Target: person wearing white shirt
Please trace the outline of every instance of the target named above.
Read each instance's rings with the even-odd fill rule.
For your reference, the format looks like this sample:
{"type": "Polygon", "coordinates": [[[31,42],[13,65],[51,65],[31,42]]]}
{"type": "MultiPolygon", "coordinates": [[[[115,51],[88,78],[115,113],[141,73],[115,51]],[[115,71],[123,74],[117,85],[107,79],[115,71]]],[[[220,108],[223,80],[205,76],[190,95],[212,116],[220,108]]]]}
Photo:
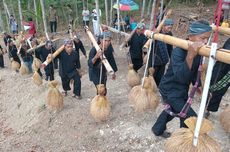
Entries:
{"type": "Polygon", "coordinates": [[[85,25],[89,26],[89,21],[90,13],[88,9],[87,10],[85,6],[84,5],[82,13],[83,19],[83,26],[87,26],[85,25]]]}
{"type": "MultiPolygon", "coordinates": [[[[92,22],[93,22],[93,26],[94,34],[95,36],[99,36],[100,34],[100,28],[97,23],[97,15],[98,17],[96,9],[93,9],[91,17],[92,16],[93,17],[92,22]]],[[[99,8],[99,16],[101,16],[101,11],[99,8]]]]}

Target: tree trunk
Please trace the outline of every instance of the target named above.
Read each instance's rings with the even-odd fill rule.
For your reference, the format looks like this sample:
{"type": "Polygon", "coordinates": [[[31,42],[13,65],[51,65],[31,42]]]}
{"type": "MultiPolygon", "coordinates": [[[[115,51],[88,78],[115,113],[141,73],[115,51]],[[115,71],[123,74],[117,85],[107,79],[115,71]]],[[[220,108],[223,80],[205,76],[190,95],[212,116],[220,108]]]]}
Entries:
{"type": "Polygon", "coordinates": [[[38,20],[37,15],[38,17],[37,8],[36,0],[33,0],[34,4],[34,10],[36,17],[36,28],[38,28],[38,20]]]}
{"type": "Polygon", "coordinates": [[[24,30],[23,27],[22,23],[23,19],[22,14],[21,1],[22,0],[18,0],[18,4],[19,14],[20,22],[21,30],[23,31],[24,30]]]}
{"type": "Polygon", "coordinates": [[[105,9],[106,21],[106,25],[109,25],[108,10],[108,2],[109,1],[105,0],[105,9]]]}
{"type": "Polygon", "coordinates": [[[149,29],[152,30],[154,26],[155,10],[156,2],[158,0],[154,0],[152,5],[152,9],[151,13],[152,11],[151,16],[149,29]]]}
{"type": "Polygon", "coordinates": [[[142,20],[144,16],[145,8],[146,0],[143,0],[142,8],[141,13],[141,18],[142,20]]]}
{"type": "Polygon", "coordinates": [[[97,19],[98,30],[99,30],[97,33],[99,33],[99,36],[101,32],[100,32],[100,17],[99,4],[98,0],[95,0],[96,5],[97,19]]]}
{"type": "Polygon", "coordinates": [[[14,17],[16,18],[16,15],[14,9],[13,1],[11,0],[10,3],[11,3],[10,6],[12,11],[10,12],[13,12],[14,17]]]}
{"type": "Polygon", "coordinates": [[[118,27],[118,31],[120,31],[120,13],[119,4],[120,6],[119,0],[117,0],[117,6],[118,4],[117,13],[117,21],[118,27]]]}
{"type": "Polygon", "coordinates": [[[113,0],[111,0],[111,4],[110,13],[110,26],[112,26],[112,22],[113,18],[112,20],[113,14],[113,0]]]}
{"type": "Polygon", "coordinates": [[[43,21],[44,29],[46,36],[47,40],[49,40],[48,32],[47,29],[47,25],[45,13],[44,0],[40,0],[41,7],[42,11],[42,15],[43,21]]]}
{"type": "Polygon", "coordinates": [[[147,17],[149,18],[150,17],[151,9],[150,9],[152,5],[150,4],[152,4],[152,0],[149,0],[147,11],[147,17]]]}
{"type": "MultiPolygon", "coordinates": [[[[76,21],[77,25],[79,23],[79,19],[78,6],[78,2],[76,0],[76,21]]],[[[76,23],[75,25],[76,28],[76,23]]]]}
{"type": "Polygon", "coordinates": [[[10,31],[10,26],[9,19],[10,15],[6,2],[5,4],[5,0],[3,0],[4,9],[5,11],[7,24],[8,26],[7,25],[8,29],[7,27],[8,31],[10,31]]]}
{"type": "Polygon", "coordinates": [[[2,14],[2,10],[0,8],[0,29],[1,31],[5,31],[5,27],[3,23],[2,14]]]}

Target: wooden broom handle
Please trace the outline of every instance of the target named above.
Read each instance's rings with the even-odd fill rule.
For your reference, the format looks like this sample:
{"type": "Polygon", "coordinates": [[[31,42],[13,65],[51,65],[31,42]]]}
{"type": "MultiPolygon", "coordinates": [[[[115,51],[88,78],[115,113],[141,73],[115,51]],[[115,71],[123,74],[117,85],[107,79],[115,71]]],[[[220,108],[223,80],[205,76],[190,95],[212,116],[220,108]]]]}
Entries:
{"type": "Polygon", "coordinates": [[[65,46],[63,45],[55,51],[52,55],[52,58],[47,58],[45,62],[42,63],[42,66],[47,66],[52,60],[53,59],[56,57],[64,50],[65,46]]]}
{"type": "MultiPolygon", "coordinates": [[[[227,34],[230,35],[230,28],[227,28],[219,26],[218,28],[218,32],[223,34],[227,34]]],[[[215,25],[211,25],[213,31],[217,31],[215,30],[217,29],[215,25]]]]}
{"type": "MultiPolygon", "coordinates": [[[[169,9],[167,13],[164,17],[163,19],[158,26],[155,32],[158,33],[160,32],[164,24],[165,20],[169,18],[172,14],[172,9],[169,9]]],[[[150,41],[151,42],[149,38],[148,40],[143,47],[143,48],[148,49],[150,45],[150,41]]]]}
{"type": "MultiPolygon", "coordinates": [[[[87,27],[84,29],[86,29],[86,33],[88,34],[90,40],[93,44],[93,45],[98,53],[98,51],[102,51],[95,39],[94,37],[87,27]]],[[[103,54],[101,58],[101,60],[104,65],[106,69],[109,74],[114,74],[114,71],[106,58],[104,54],[103,54]]]]}
{"type": "MultiPolygon", "coordinates": [[[[27,52],[30,52],[35,50],[36,49],[41,47],[45,45],[47,43],[42,43],[40,44],[35,47],[28,49],[27,52]]],[[[60,39],[61,38],[57,38],[50,41],[54,42],[60,39]]]]}
{"type": "MultiPolygon", "coordinates": [[[[128,36],[125,40],[120,46],[120,50],[125,47],[125,46],[132,37],[134,34],[137,28],[137,25],[128,36]]],[[[144,22],[144,19],[143,19],[137,24],[144,22]]]]}
{"type": "MultiPolygon", "coordinates": [[[[149,30],[147,30],[143,33],[147,36],[151,38],[154,37],[154,39],[161,41],[162,41],[169,44],[174,45],[183,49],[187,50],[188,48],[188,44],[190,43],[192,44],[193,42],[186,40],[185,40],[171,36],[158,33],[156,34],[152,34],[155,33],[149,30]]],[[[225,49],[218,49],[216,53],[216,60],[229,64],[230,64],[230,52],[226,52],[228,51],[225,49]]],[[[198,52],[198,54],[207,57],[209,57],[211,49],[209,47],[205,46],[202,46],[198,52]]]]}

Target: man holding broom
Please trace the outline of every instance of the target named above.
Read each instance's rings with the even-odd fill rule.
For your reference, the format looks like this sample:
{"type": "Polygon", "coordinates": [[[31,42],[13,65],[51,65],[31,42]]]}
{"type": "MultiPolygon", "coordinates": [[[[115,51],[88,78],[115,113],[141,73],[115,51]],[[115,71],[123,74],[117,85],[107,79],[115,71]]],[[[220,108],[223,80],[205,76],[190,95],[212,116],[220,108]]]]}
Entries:
{"type": "Polygon", "coordinates": [[[82,98],[81,95],[81,81],[80,79],[81,77],[79,73],[80,65],[80,63],[77,52],[73,50],[73,44],[72,40],[68,39],[67,38],[64,42],[64,50],[56,57],[59,58],[59,74],[61,78],[63,90],[64,90],[63,95],[65,96],[67,95],[67,91],[71,90],[70,85],[70,80],[73,79],[74,81],[73,88],[73,92],[72,97],[73,97],[80,100],[82,98]]]}
{"type": "MultiPolygon", "coordinates": [[[[175,48],[172,52],[171,60],[168,68],[166,73],[161,80],[159,87],[159,90],[162,96],[162,98],[165,103],[169,108],[165,108],[159,116],[152,128],[153,133],[157,136],[161,136],[167,139],[170,135],[170,133],[166,132],[166,124],[170,121],[176,116],[180,117],[180,127],[186,127],[184,120],[189,117],[196,116],[196,114],[193,109],[189,107],[188,111],[181,111],[186,103],[188,98],[188,94],[189,86],[191,82],[194,84],[196,80],[200,63],[201,57],[197,54],[199,49],[205,44],[206,44],[210,35],[211,28],[208,22],[201,20],[193,22],[189,25],[189,32],[188,39],[194,43],[189,44],[188,51],[184,50],[180,48],[175,48]]],[[[198,78],[198,84],[200,81],[198,78]]]]}
{"type": "MultiPolygon", "coordinates": [[[[90,81],[92,81],[96,87],[99,84],[104,84],[105,86],[106,87],[107,75],[106,70],[104,66],[101,61],[100,57],[104,54],[114,71],[115,72],[117,71],[117,66],[113,55],[113,51],[114,51],[112,47],[108,47],[111,45],[111,32],[109,31],[104,31],[100,37],[100,43],[99,45],[102,51],[97,51],[94,46],[89,53],[88,65],[89,67],[89,75],[90,81]],[[101,76],[101,81],[100,79],[101,76]]],[[[115,73],[111,76],[114,81],[116,77],[115,73]]],[[[105,96],[106,94],[106,88],[105,89],[105,96]]]]}
{"type": "Polygon", "coordinates": [[[139,23],[137,26],[137,28],[131,39],[129,41],[127,45],[130,46],[129,51],[131,58],[134,70],[137,71],[143,66],[143,53],[142,49],[147,40],[147,38],[143,33],[144,28],[144,24],[143,23],[139,23]]]}

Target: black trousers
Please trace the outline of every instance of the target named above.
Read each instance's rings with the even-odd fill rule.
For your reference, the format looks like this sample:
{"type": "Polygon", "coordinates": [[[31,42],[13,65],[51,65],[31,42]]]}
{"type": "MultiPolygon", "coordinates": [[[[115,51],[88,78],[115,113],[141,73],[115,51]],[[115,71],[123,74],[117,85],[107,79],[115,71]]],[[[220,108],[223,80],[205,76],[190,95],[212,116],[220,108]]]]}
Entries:
{"type": "MultiPolygon", "coordinates": [[[[224,96],[228,89],[230,85],[229,82],[225,87],[218,91],[216,91],[212,92],[212,96],[208,104],[207,109],[209,111],[215,112],[218,111],[219,106],[223,96],[224,96]]],[[[213,72],[210,85],[212,85],[216,83],[220,80],[228,73],[230,69],[230,65],[228,64],[217,61],[214,66],[213,71],[213,72]]]]}
{"type": "Polygon", "coordinates": [[[142,58],[140,59],[132,59],[133,68],[136,72],[137,71],[143,66],[143,62],[142,58]]]}
{"type": "Polygon", "coordinates": [[[162,76],[163,77],[165,70],[165,65],[160,65],[158,66],[154,66],[155,71],[154,76],[155,81],[157,86],[159,86],[162,76]]]}
{"type": "Polygon", "coordinates": [[[64,91],[68,91],[71,90],[70,85],[70,80],[73,79],[74,81],[73,87],[74,85],[73,93],[78,96],[82,95],[81,94],[81,82],[79,74],[76,72],[76,73],[72,78],[66,77],[68,76],[64,77],[61,77],[62,85],[64,91]]]}
{"type": "Polygon", "coordinates": [[[50,21],[50,25],[51,33],[56,32],[57,26],[57,21],[50,21]]]}
{"type": "MultiPolygon", "coordinates": [[[[170,115],[166,112],[163,110],[157,119],[157,120],[153,126],[152,129],[153,133],[157,136],[163,134],[167,127],[167,123],[171,121],[174,117],[170,115]]],[[[178,99],[172,99],[172,100],[167,102],[171,107],[173,112],[176,113],[180,113],[182,109],[186,102],[184,99],[176,98],[178,99]]],[[[194,110],[190,107],[187,113],[187,114],[186,118],[181,118],[180,119],[180,127],[187,127],[184,122],[187,118],[193,116],[197,116],[194,110]]]]}
{"type": "Polygon", "coordinates": [[[0,67],[4,68],[4,60],[3,55],[0,55],[0,67]]]}
{"type": "MultiPolygon", "coordinates": [[[[46,80],[50,80],[50,81],[54,80],[54,71],[53,66],[47,65],[49,66],[46,66],[44,70],[45,70],[46,80]]],[[[49,63],[52,64],[54,63],[49,63]]]]}

